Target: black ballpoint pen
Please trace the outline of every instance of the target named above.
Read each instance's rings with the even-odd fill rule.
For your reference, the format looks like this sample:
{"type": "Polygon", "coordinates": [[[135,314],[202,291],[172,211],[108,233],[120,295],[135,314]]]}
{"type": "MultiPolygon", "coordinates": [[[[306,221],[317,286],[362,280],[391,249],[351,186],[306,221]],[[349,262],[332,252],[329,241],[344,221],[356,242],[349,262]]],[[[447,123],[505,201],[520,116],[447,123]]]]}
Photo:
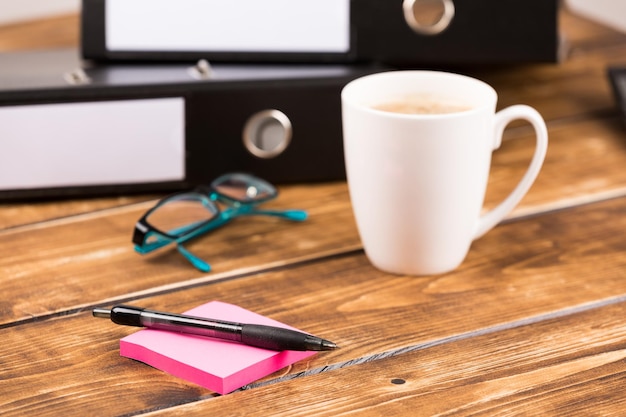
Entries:
{"type": "Polygon", "coordinates": [[[120,305],[107,309],[97,308],[93,310],[93,317],[109,318],[116,324],[148,328],[210,337],[237,342],[252,346],[275,350],[320,351],[337,349],[337,345],[327,340],[298,331],[276,327],[263,325],[238,323],[192,316],[162,312],[125,305],[120,305]]]}

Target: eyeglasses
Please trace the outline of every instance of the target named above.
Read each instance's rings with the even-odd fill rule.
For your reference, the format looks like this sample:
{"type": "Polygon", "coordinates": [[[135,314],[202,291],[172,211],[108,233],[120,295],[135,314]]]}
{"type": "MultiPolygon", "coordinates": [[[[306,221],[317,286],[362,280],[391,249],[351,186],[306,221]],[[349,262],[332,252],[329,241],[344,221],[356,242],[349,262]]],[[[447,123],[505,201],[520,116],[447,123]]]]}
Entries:
{"type": "Polygon", "coordinates": [[[205,272],[210,271],[210,265],[183,247],[183,243],[225,224],[236,217],[247,215],[262,215],[278,217],[294,221],[304,221],[308,217],[305,210],[265,210],[257,208],[259,204],[276,198],[278,194],[277,188],[265,181],[252,175],[241,173],[231,173],[219,177],[208,186],[201,186],[192,191],[176,193],[161,200],[141,217],[135,225],[132,241],[138,254],[147,254],[174,242],[178,250],[187,260],[199,270],[205,272]],[[221,211],[216,202],[223,204],[226,208],[221,211]]]}

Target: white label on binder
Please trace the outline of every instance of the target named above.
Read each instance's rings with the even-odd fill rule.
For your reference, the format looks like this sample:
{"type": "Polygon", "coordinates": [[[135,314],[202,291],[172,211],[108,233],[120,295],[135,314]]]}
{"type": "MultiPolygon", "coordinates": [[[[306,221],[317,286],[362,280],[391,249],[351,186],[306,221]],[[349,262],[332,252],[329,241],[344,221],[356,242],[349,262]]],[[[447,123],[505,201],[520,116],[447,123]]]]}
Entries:
{"type": "Polygon", "coordinates": [[[160,182],[184,180],[185,170],[184,154],[185,150],[184,99],[180,98],[31,105],[0,107],[0,190],[23,189],[160,182]]]}
{"type": "Polygon", "coordinates": [[[260,52],[309,52],[344,53],[350,50],[350,0],[148,0],[107,0],[105,10],[106,49],[110,51],[163,51],[260,52]]]}

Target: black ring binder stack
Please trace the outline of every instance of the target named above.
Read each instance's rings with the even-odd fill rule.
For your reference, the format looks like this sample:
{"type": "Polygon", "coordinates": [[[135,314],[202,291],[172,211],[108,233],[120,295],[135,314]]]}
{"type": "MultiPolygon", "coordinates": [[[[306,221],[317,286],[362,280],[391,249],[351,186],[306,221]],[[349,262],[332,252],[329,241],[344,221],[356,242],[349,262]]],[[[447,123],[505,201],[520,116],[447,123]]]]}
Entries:
{"type": "Polygon", "coordinates": [[[397,65],[464,65],[530,62],[554,62],[558,57],[558,0],[320,0],[313,2],[306,0],[245,0],[234,2],[227,0],[82,0],[82,53],[85,58],[106,61],[159,60],[198,60],[237,62],[376,62],[397,65]],[[418,14],[428,14],[430,8],[435,15],[419,29],[414,26],[423,19],[418,14]],[[251,5],[260,5],[267,13],[251,15],[251,5]],[[223,33],[242,39],[237,43],[232,42],[223,33]],[[145,5],[145,13],[137,12],[137,4],[145,5]],[[292,45],[287,45],[276,39],[291,39],[292,45]],[[292,22],[293,26],[285,27],[284,21],[292,22]],[[167,33],[166,40],[158,34],[167,33]]]}
{"type": "Polygon", "coordinates": [[[558,0],[296,0],[82,0],[80,50],[3,54],[0,61],[0,199],[108,194],[177,189],[201,184],[227,171],[248,171],[275,183],[336,180],[345,178],[341,129],[340,91],[348,81],[365,74],[398,68],[417,68],[557,61],[558,57],[558,0]],[[28,120],[29,128],[22,128],[12,120],[28,120]],[[434,18],[422,20],[429,8],[435,10],[434,18]]]}

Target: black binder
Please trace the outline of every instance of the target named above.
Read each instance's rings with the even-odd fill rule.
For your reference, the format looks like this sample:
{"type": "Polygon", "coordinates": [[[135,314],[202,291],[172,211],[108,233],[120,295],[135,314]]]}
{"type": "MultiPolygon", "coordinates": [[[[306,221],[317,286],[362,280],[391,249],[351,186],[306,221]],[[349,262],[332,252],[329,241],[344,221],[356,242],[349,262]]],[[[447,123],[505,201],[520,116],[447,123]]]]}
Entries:
{"type": "Polygon", "coordinates": [[[322,1],[294,0],[246,0],[238,3],[227,0],[132,0],[82,0],[82,56],[88,59],[118,61],[141,60],[182,60],[292,62],[352,62],[373,61],[402,66],[429,65],[452,65],[533,62],[555,62],[559,54],[558,16],[559,0],[326,0],[322,1]],[[138,1],[143,2],[143,9],[131,10],[138,1]],[[435,8],[435,17],[428,17],[429,8],[435,8]],[[293,40],[291,45],[283,45],[284,40],[293,40]],[[311,38],[324,39],[318,45],[311,38]]]}
{"type": "Polygon", "coordinates": [[[223,64],[209,65],[204,61],[192,64],[112,65],[82,65],[76,50],[47,51],[0,54],[0,199],[107,194],[177,189],[205,183],[226,172],[241,171],[253,173],[275,183],[344,179],[343,151],[341,129],[340,90],[353,78],[384,69],[370,66],[324,65],[249,65],[223,64]]]}
{"type": "Polygon", "coordinates": [[[609,67],[607,70],[608,77],[611,85],[614,97],[616,104],[619,109],[624,125],[626,125],[626,66],[616,66],[614,67],[609,67]]]}

